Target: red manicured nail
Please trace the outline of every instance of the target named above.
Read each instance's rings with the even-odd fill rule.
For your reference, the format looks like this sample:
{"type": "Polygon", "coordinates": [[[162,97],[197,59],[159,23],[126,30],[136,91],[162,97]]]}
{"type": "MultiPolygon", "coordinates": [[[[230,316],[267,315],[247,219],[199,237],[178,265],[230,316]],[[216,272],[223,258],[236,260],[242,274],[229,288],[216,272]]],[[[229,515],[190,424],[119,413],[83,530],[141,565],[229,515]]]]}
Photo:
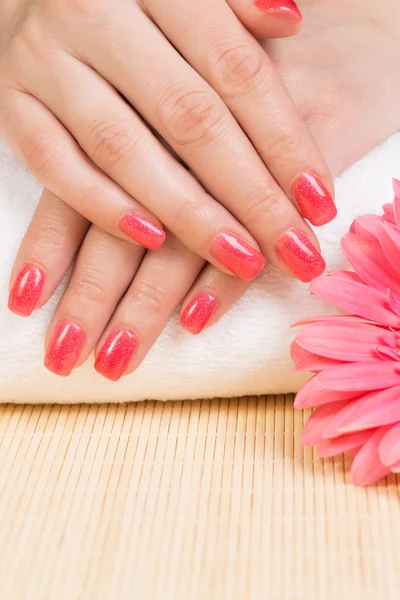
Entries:
{"type": "Polygon", "coordinates": [[[118,225],[120,230],[136,242],[141,245],[150,250],[156,250],[162,245],[165,240],[166,236],[165,232],[151,221],[143,214],[136,212],[131,212],[122,217],[118,225]]]}
{"type": "Polygon", "coordinates": [[[191,333],[195,335],[199,334],[204,328],[220,304],[218,297],[212,293],[208,292],[202,292],[198,294],[191,300],[182,313],[180,320],[181,326],[191,333]]]}
{"type": "Polygon", "coordinates": [[[330,222],[337,216],[337,210],[335,204],[329,192],[319,178],[311,174],[304,173],[298,176],[294,181],[292,185],[292,193],[294,198],[304,217],[310,221],[314,226],[320,226],[330,222]]]}
{"type": "Polygon", "coordinates": [[[276,253],[292,272],[294,276],[303,282],[309,282],[323,273],[326,267],[325,261],[306,235],[301,231],[297,229],[290,229],[281,235],[278,239],[275,246],[276,253]]]}
{"type": "Polygon", "coordinates": [[[265,259],[261,254],[238,236],[232,233],[221,233],[213,241],[210,247],[210,253],[223,265],[239,277],[246,280],[252,280],[261,272],[265,265],[265,259]]]}
{"type": "Polygon", "coordinates": [[[9,293],[8,307],[10,311],[20,316],[26,317],[30,316],[38,304],[45,284],[45,275],[42,269],[32,264],[26,263],[22,267],[16,277],[9,293]]]}
{"type": "Polygon", "coordinates": [[[111,333],[102,347],[95,361],[95,368],[98,373],[107,378],[113,381],[119,380],[125,372],[132,357],[135,353],[138,347],[138,341],[136,337],[131,331],[123,329],[117,329],[111,333]]]}
{"type": "Polygon", "coordinates": [[[86,333],[82,326],[75,322],[69,319],[64,319],[57,325],[50,342],[44,360],[45,367],[52,372],[58,375],[65,377],[69,375],[78,362],[82,350],[86,341],[86,333]]]}
{"type": "Polygon", "coordinates": [[[274,16],[283,17],[287,17],[297,21],[302,20],[302,15],[296,3],[292,0],[253,0],[253,5],[258,8],[274,16]]]}

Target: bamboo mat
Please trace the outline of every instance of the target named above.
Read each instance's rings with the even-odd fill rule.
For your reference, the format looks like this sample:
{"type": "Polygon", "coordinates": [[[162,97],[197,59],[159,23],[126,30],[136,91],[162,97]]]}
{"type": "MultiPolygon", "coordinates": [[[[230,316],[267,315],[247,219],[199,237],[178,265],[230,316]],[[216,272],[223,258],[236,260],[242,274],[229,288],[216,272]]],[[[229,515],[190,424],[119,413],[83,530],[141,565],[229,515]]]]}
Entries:
{"type": "Polygon", "coordinates": [[[252,600],[359,600],[400,599],[400,486],[394,477],[370,489],[354,488],[347,481],[347,462],[341,458],[323,462],[302,447],[300,437],[304,415],[293,410],[291,397],[252,397],[239,399],[187,402],[116,405],[31,406],[7,405],[0,407],[0,599],[29,599],[252,600]]]}

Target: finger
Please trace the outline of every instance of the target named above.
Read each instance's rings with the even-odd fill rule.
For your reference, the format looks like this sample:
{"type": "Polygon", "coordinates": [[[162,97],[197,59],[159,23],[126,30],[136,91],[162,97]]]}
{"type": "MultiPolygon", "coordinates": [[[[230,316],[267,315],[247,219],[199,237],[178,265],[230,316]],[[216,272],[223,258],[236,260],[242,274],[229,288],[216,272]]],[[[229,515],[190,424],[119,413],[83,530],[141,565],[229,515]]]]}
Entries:
{"type": "MultiPolygon", "coordinates": [[[[191,249],[219,268],[225,267],[239,276],[248,279],[254,278],[264,266],[264,260],[257,250],[257,244],[244,228],[226,209],[207,194],[201,186],[185,168],[177,162],[153,135],[131,108],[120,97],[115,90],[96,73],[70,56],[64,55],[63,70],[67,84],[60,86],[49,86],[46,72],[31,78],[31,91],[40,98],[65,125],[93,161],[127,191],[160,218],[165,225],[191,249]],[[242,260],[233,249],[228,253],[220,251],[221,235],[226,247],[227,233],[239,238],[244,249],[242,260]]],[[[239,243],[233,242],[236,248],[239,243]]]]}
{"type": "Polygon", "coordinates": [[[282,38],[292,36],[299,30],[302,20],[302,15],[296,3],[292,0],[253,0],[249,2],[248,0],[226,0],[238,18],[247,29],[257,38],[282,38]]]}
{"type": "MultiPolygon", "coordinates": [[[[207,265],[204,269],[182,303],[180,324],[189,332],[195,335],[199,334],[202,330],[215,324],[227,311],[230,307],[234,305],[245,292],[249,286],[249,282],[243,281],[217,271],[213,266],[207,265]]],[[[325,262],[319,254],[315,255],[315,250],[310,240],[298,232],[292,230],[280,238],[277,245],[279,258],[290,268],[292,276],[304,282],[308,282],[322,274],[325,269],[325,262]]]]}
{"type": "Polygon", "coordinates": [[[114,381],[136,369],[161,333],[170,317],[192,284],[204,264],[200,257],[192,253],[175,238],[170,237],[157,253],[147,254],[133,282],[116,311],[97,345],[95,368],[102,375],[114,381]]]}
{"type": "Polygon", "coordinates": [[[51,192],[44,190],[31,222],[20,246],[11,274],[8,307],[14,313],[20,316],[27,317],[31,315],[34,310],[46,303],[53,294],[68,268],[75,254],[85,235],[89,225],[88,221],[55,196],[51,192]]]}
{"type": "Polygon", "coordinates": [[[47,369],[58,375],[66,377],[87,359],[116,306],[129,284],[142,259],[144,252],[143,248],[118,239],[92,226],[87,235],[80,251],[69,283],[61,299],[49,328],[46,340],[46,352],[44,362],[47,369]]]}
{"type": "MultiPolygon", "coordinates": [[[[332,199],[333,181],[328,168],[315,142],[306,127],[274,66],[263,49],[241,25],[225,2],[210,0],[189,3],[184,0],[172,0],[168,2],[145,0],[145,4],[156,22],[172,43],[200,75],[204,77],[219,94],[254,144],[264,162],[286,195],[295,201],[304,216],[317,226],[330,221],[337,213],[332,199]],[[181,31],[188,31],[188,35],[182,35],[181,31]]],[[[220,161],[218,168],[224,168],[220,161]]]]}
{"type": "Polygon", "coordinates": [[[87,219],[106,231],[118,237],[131,240],[151,250],[157,249],[163,243],[165,236],[161,223],[146,209],[114,183],[89,160],[72,137],[55,117],[38,100],[27,94],[12,90],[0,98],[0,133],[9,147],[21,161],[44,186],[87,219]]]}
{"type": "Polygon", "coordinates": [[[198,335],[206,328],[214,325],[245,292],[250,284],[245,281],[237,279],[223,273],[218,272],[215,268],[210,265],[206,266],[185,298],[182,303],[180,322],[181,326],[191,334],[198,335]]]}
{"type": "MultiPolygon", "coordinates": [[[[117,87],[162,136],[201,180],[207,189],[244,224],[260,245],[263,255],[268,257],[279,268],[282,264],[276,253],[275,244],[279,236],[289,229],[300,229],[319,248],[314,234],[269,173],[252,145],[218,96],[181,58],[171,46],[166,45],[162,34],[143,15],[137,16],[136,9],[125,4],[117,22],[113,22],[113,15],[108,15],[111,20],[106,27],[107,43],[116,48],[123,44],[124,50],[116,58],[116,53],[105,53],[103,47],[92,37],[83,58],[90,63],[117,87]],[[129,57],[135,57],[134,68],[129,57]],[[174,73],[174,80],[171,84],[170,73],[174,73]],[[132,77],[133,71],[137,80],[132,77]]],[[[227,6],[228,17],[235,19],[227,6]]],[[[188,28],[181,28],[186,38],[188,28]]],[[[186,2],[182,8],[183,13],[187,6],[186,2]]],[[[272,104],[270,97],[265,104],[272,104]]],[[[300,164],[297,156],[294,164],[300,164]]]]}

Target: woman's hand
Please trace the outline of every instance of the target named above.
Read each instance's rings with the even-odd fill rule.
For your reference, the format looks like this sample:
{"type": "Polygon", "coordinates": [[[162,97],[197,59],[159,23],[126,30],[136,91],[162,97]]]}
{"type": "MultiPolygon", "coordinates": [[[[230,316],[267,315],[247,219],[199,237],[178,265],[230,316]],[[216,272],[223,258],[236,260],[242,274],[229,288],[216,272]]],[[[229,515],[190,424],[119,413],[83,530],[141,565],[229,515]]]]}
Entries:
{"type": "MultiPolygon", "coordinates": [[[[50,191],[104,231],[154,250],[165,240],[161,222],[189,248],[218,268],[250,281],[264,267],[264,256],[286,272],[290,272],[276,253],[276,243],[288,230],[297,229],[317,248],[317,242],[304,217],[317,226],[327,222],[337,214],[332,198],[333,186],[329,171],[267,55],[224,0],[142,0],[140,4],[130,0],[8,0],[0,10],[4,23],[0,40],[0,134],[15,153],[50,191]],[[195,177],[161,144],[152,131],[156,131],[191,170],[195,177]]],[[[240,15],[248,14],[249,28],[264,6],[265,27],[274,36],[285,21],[287,35],[299,28],[299,14],[292,0],[255,0],[253,5],[237,0],[229,0],[240,15]]]]}
{"type": "Polygon", "coordinates": [[[179,303],[184,299],[181,322],[185,329],[196,335],[207,325],[214,323],[244,292],[249,282],[227,275],[208,265],[204,268],[204,261],[180,242],[172,235],[168,234],[165,244],[156,252],[147,252],[142,248],[116,238],[92,225],[89,230],[87,221],[50,192],[45,191],[19,251],[13,274],[14,283],[11,289],[9,303],[11,309],[26,317],[36,306],[44,303],[53,293],[60,281],[60,276],[69,266],[79,246],[80,250],[71,278],[53,317],[47,334],[45,364],[47,368],[58,375],[65,376],[86,360],[96,347],[96,369],[104,376],[114,381],[137,368],[160,334],[179,303]]]}
{"type": "MultiPolygon", "coordinates": [[[[82,248],[73,276],[58,308],[48,334],[46,364],[56,372],[65,374],[85,360],[96,344],[96,369],[112,380],[135,369],[162,330],[169,316],[183,297],[181,323],[190,333],[199,333],[202,328],[212,325],[245,290],[248,283],[221,273],[209,265],[202,271],[203,263],[169,235],[166,248],[148,255],[137,270],[141,258],[134,254],[138,250],[92,228],[82,248]],[[76,340],[60,335],[59,322],[69,325],[72,320],[77,325],[64,328],[76,340]],[[121,297],[122,301],[108,324],[110,316],[121,297]]],[[[365,2],[361,6],[345,3],[333,15],[327,0],[324,14],[322,0],[315,14],[310,14],[311,27],[295,39],[268,44],[268,48],[307,123],[326,154],[330,168],[335,175],[366,153],[372,147],[400,128],[400,81],[396,76],[400,54],[400,44],[393,26],[393,11],[400,17],[400,4],[392,5],[392,12],[371,20],[372,6],[365,2]],[[337,45],[337,17],[341,20],[341,46],[337,45]],[[361,75],[354,81],[354,71],[361,75]],[[364,39],[363,46],[355,42],[364,39]]],[[[20,250],[11,280],[17,279],[9,295],[14,309],[26,315],[50,298],[86,233],[89,223],[46,191],[20,250]],[[25,263],[33,265],[30,275],[24,278],[17,275],[25,263]],[[45,279],[41,274],[40,264],[50,275],[45,279]]],[[[295,265],[306,275],[314,261],[306,251],[295,265]]]]}
{"type": "Polygon", "coordinates": [[[318,0],[300,0],[299,4],[304,17],[304,25],[300,33],[292,39],[264,41],[263,46],[277,68],[301,115],[317,142],[334,176],[338,174],[363,156],[371,149],[400,129],[400,80],[399,76],[400,50],[400,2],[396,0],[385,0],[384,6],[377,4],[376,0],[318,0]]]}

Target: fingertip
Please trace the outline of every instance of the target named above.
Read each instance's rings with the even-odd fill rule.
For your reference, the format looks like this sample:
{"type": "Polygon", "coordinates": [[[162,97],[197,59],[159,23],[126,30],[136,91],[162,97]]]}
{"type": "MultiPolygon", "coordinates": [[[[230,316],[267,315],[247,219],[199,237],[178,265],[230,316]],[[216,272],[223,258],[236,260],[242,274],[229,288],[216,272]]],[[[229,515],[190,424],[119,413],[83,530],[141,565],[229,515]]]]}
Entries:
{"type": "Polygon", "coordinates": [[[8,299],[8,309],[13,313],[21,317],[29,317],[33,312],[39,306],[45,284],[46,278],[44,271],[37,265],[30,263],[25,263],[19,270],[11,286],[8,299]]]}
{"type": "Polygon", "coordinates": [[[292,183],[291,190],[293,199],[303,216],[313,225],[317,227],[330,223],[337,215],[337,208],[332,194],[319,177],[311,173],[302,173],[296,177],[292,183]]]}
{"type": "Polygon", "coordinates": [[[257,38],[284,38],[293,36],[300,30],[302,23],[302,16],[296,4],[290,0],[254,0],[250,2],[242,0],[231,0],[230,4],[236,15],[247,29],[257,38]]]}
{"type": "Polygon", "coordinates": [[[121,218],[118,225],[120,231],[129,237],[133,241],[149,250],[156,250],[160,248],[165,241],[166,237],[165,231],[153,221],[151,220],[145,215],[136,211],[132,211],[121,218]]]}
{"type": "Polygon", "coordinates": [[[265,13],[269,16],[274,17],[291,22],[300,23],[302,20],[302,15],[296,3],[292,0],[253,0],[251,5],[255,8],[265,13]]]}
{"type": "Polygon", "coordinates": [[[180,324],[185,330],[193,335],[197,335],[201,333],[208,323],[220,305],[220,301],[217,295],[211,292],[200,292],[193,297],[182,311],[180,319],[180,324]]]}
{"type": "Polygon", "coordinates": [[[103,344],[100,348],[96,347],[95,354],[95,363],[94,367],[97,373],[111,381],[115,382],[121,379],[123,376],[128,374],[128,368],[139,347],[139,342],[137,336],[130,329],[124,328],[117,328],[110,333],[103,344]]]}
{"type": "Polygon", "coordinates": [[[281,234],[277,240],[275,246],[275,250],[278,257],[295,278],[304,283],[308,283],[323,273],[326,268],[326,264],[321,254],[306,234],[298,228],[292,228],[281,234]]]}

